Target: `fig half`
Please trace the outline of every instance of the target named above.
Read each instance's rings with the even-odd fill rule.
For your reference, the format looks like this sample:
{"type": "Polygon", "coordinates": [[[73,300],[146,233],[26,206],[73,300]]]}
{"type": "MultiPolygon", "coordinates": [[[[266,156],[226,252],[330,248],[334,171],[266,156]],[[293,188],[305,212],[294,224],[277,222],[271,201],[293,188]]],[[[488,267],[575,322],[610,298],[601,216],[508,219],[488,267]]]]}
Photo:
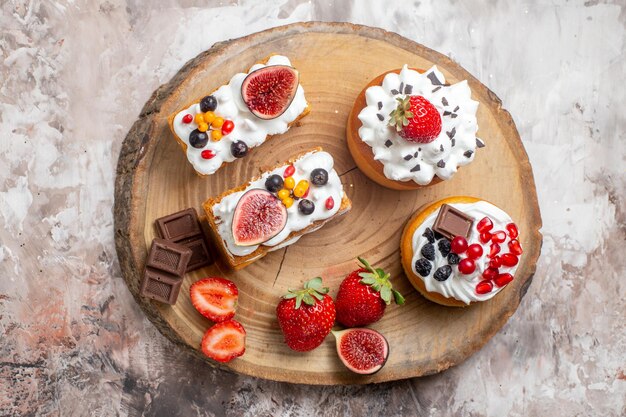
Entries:
{"type": "Polygon", "coordinates": [[[246,192],[240,199],[234,211],[232,225],[232,232],[235,244],[239,246],[251,246],[260,244],[274,237],[284,229],[287,221],[287,210],[280,200],[268,191],[261,189],[253,189],[246,192]]]}
{"type": "Polygon", "coordinates": [[[376,373],[383,367],[387,360],[389,353],[389,345],[385,337],[375,330],[364,328],[353,328],[340,331],[333,331],[336,341],[337,351],[340,359],[348,369],[358,374],[368,375],[376,373]]]}
{"type": "Polygon", "coordinates": [[[247,75],[242,84],[241,93],[243,100],[249,109],[253,114],[261,119],[267,120],[276,118],[283,114],[294,99],[299,83],[299,74],[295,69],[289,66],[279,65],[273,65],[264,67],[254,71],[247,75]]]}

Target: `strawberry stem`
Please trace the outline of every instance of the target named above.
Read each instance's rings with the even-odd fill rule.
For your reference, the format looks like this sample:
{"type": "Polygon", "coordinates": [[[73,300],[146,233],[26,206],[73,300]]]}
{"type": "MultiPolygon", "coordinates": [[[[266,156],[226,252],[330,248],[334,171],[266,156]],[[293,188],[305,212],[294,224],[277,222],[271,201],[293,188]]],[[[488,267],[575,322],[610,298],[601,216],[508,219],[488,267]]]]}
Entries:
{"type": "Polygon", "coordinates": [[[359,275],[361,278],[360,283],[370,286],[374,291],[379,292],[381,298],[388,306],[391,302],[392,295],[396,304],[400,305],[404,304],[405,300],[403,296],[398,291],[393,289],[390,279],[390,274],[385,272],[382,268],[373,268],[368,261],[363,258],[358,257],[362,267],[369,272],[360,272],[359,275]]]}
{"type": "Polygon", "coordinates": [[[290,299],[295,298],[295,309],[299,309],[303,301],[306,305],[313,306],[316,304],[316,299],[322,301],[324,297],[329,291],[329,287],[323,287],[322,278],[320,277],[317,277],[305,282],[302,289],[296,290],[289,289],[287,294],[282,297],[285,299],[290,299]]]}

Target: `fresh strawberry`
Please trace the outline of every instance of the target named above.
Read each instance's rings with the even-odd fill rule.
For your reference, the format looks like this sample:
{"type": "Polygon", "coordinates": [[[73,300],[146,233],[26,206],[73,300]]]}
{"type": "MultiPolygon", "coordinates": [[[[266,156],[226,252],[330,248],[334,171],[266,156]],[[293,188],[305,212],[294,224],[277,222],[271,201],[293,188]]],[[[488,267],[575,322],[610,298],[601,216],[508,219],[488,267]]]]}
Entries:
{"type": "Polygon", "coordinates": [[[328,294],[328,287],[322,287],[322,279],[317,276],[304,284],[304,289],[296,290],[290,290],[279,303],[276,310],[279,324],[284,335],[286,344],[295,351],[309,351],[319,346],[330,332],[335,320],[335,307],[332,299],[328,294]]]}
{"type": "Polygon", "coordinates": [[[390,113],[390,117],[389,125],[395,127],[399,135],[411,142],[422,143],[429,143],[435,140],[441,132],[442,124],[441,116],[438,111],[432,103],[422,96],[407,96],[403,98],[397,98],[398,104],[397,108],[390,113]]]}
{"type": "Polygon", "coordinates": [[[215,322],[222,322],[231,319],[234,315],[238,297],[238,291],[237,287],[232,281],[219,277],[208,277],[194,283],[190,288],[190,295],[191,301],[196,310],[205,317],[215,322]]]}
{"type": "Polygon", "coordinates": [[[368,325],[382,319],[386,306],[390,304],[392,295],[396,304],[402,305],[405,301],[402,295],[397,291],[393,289],[389,279],[390,275],[380,268],[374,269],[365,259],[358,257],[363,267],[350,273],[341,283],[336,299],[337,321],[347,327],[359,327],[368,325]]]}
{"type": "Polygon", "coordinates": [[[204,335],[201,345],[202,351],[205,355],[219,362],[228,362],[245,353],[245,340],[246,334],[245,330],[241,324],[233,319],[216,324],[209,328],[204,335]]]}

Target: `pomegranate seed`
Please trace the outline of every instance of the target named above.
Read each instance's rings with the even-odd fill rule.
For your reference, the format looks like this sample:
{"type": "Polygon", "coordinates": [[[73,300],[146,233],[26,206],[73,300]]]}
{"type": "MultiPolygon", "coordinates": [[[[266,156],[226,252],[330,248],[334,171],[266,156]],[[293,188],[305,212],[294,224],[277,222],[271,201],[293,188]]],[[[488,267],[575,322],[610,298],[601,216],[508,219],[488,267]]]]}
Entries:
{"type": "Polygon", "coordinates": [[[204,159],[211,159],[216,156],[216,153],[214,151],[210,150],[206,149],[208,150],[203,150],[201,153],[201,157],[204,159]]]}
{"type": "Polygon", "coordinates": [[[485,280],[480,282],[476,285],[476,293],[479,294],[486,294],[492,291],[493,287],[493,284],[489,281],[485,280]]]}
{"type": "Polygon", "coordinates": [[[513,239],[508,243],[509,251],[515,255],[520,255],[524,252],[523,251],[519,242],[517,239],[513,239]]]}
{"type": "Polygon", "coordinates": [[[331,195],[331,197],[328,197],[328,198],[325,203],[325,206],[327,210],[332,210],[334,207],[334,200],[331,195]]]}
{"type": "Polygon", "coordinates": [[[192,122],[193,120],[193,116],[191,114],[187,114],[182,118],[182,122],[186,124],[188,124],[192,122]]]}
{"type": "Polygon", "coordinates": [[[506,228],[509,234],[509,236],[511,239],[515,239],[518,237],[519,233],[517,227],[514,223],[510,223],[506,225],[506,228]]]}
{"type": "Polygon", "coordinates": [[[497,255],[500,251],[501,250],[500,245],[496,243],[492,243],[490,246],[490,250],[489,257],[492,258],[497,255]]]}
{"type": "Polygon", "coordinates": [[[506,233],[503,231],[497,231],[492,234],[492,241],[496,243],[503,243],[506,239],[506,233]]]}
{"type": "Polygon", "coordinates": [[[485,217],[479,221],[477,225],[477,230],[481,233],[486,232],[492,229],[493,227],[493,223],[490,218],[486,217],[485,217]]]}
{"type": "Polygon", "coordinates": [[[480,258],[483,254],[483,249],[481,245],[477,244],[473,244],[468,247],[467,252],[467,256],[472,259],[476,259],[480,258]]]}
{"type": "Polygon", "coordinates": [[[462,236],[455,236],[451,242],[451,250],[453,253],[460,254],[466,251],[468,247],[467,240],[462,236]]]}
{"type": "Polygon", "coordinates": [[[512,281],[514,277],[510,274],[509,273],[505,273],[503,274],[499,274],[494,280],[495,284],[499,287],[503,287],[504,286],[512,281]]]}
{"type": "Polygon", "coordinates": [[[484,232],[480,234],[480,239],[481,243],[485,244],[489,242],[491,240],[492,236],[492,234],[488,232],[484,232]]]}
{"type": "Polygon", "coordinates": [[[489,262],[489,267],[495,268],[499,268],[502,264],[501,261],[500,256],[494,256],[489,262]]]}
{"type": "Polygon", "coordinates": [[[283,176],[285,178],[292,176],[295,172],[295,168],[293,165],[289,165],[285,170],[283,176]]]}
{"type": "Polygon", "coordinates": [[[504,266],[512,267],[516,265],[517,265],[518,261],[519,261],[517,256],[513,254],[509,253],[508,253],[501,255],[501,261],[504,266]]]}
{"type": "Polygon", "coordinates": [[[497,277],[499,273],[498,269],[496,268],[489,267],[484,271],[482,275],[484,279],[489,280],[491,280],[497,277]]]}
{"type": "Polygon", "coordinates": [[[459,262],[458,267],[459,271],[463,274],[467,275],[471,274],[475,271],[476,267],[474,260],[473,260],[469,258],[465,258],[459,262]]]}
{"type": "Polygon", "coordinates": [[[221,131],[223,135],[227,135],[232,132],[232,131],[234,128],[234,123],[230,120],[225,120],[222,126],[221,131]]]}

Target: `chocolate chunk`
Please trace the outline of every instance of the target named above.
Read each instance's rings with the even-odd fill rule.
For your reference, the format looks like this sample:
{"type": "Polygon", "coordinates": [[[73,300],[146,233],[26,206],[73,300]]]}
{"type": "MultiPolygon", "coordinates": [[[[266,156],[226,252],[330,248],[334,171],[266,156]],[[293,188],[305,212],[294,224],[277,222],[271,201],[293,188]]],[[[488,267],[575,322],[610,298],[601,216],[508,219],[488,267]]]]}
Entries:
{"type": "Polygon", "coordinates": [[[444,152],[444,148],[442,143],[440,146],[440,152],[444,152]]]}
{"type": "Polygon", "coordinates": [[[469,216],[457,209],[447,204],[443,204],[440,209],[438,215],[432,228],[434,232],[438,233],[451,240],[456,236],[462,236],[467,239],[469,237],[473,223],[473,219],[469,216]]]}
{"type": "Polygon", "coordinates": [[[418,157],[419,152],[415,152],[413,156],[416,158],[418,157]]]}
{"type": "Polygon", "coordinates": [[[200,225],[199,224],[197,214],[194,208],[189,208],[173,214],[159,218],[156,221],[157,228],[160,236],[164,239],[172,241],[177,241],[197,235],[201,233],[200,225]]]}
{"type": "Polygon", "coordinates": [[[188,248],[192,251],[192,255],[185,272],[193,271],[202,267],[210,265],[214,262],[213,257],[203,236],[197,236],[178,242],[178,243],[188,248]]]}
{"type": "Polygon", "coordinates": [[[437,167],[441,168],[445,168],[445,162],[442,160],[440,160],[439,162],[438,160],[437,167]]]}
{"type": "Polygon", "coordinates": [[[385,146],[389,148],[390,147],[394,144],[393,143],[392,141],[388,139],[387,141],[386,139],[385,146]]]}
{"type": "Polygon", "coordinates": [[[485,147],[485,143],[481,140],[482,139],[476,138],[476,145],[478,148],[482,148],[485,147]]]}
{"type": "Polygon", "coordinates": [[[381,110],[383,106],[383,103],[379,101],[377,104],[378,108],[378,110],[381,110]]]}
{"type": "Polygon", "coordinates": [[[405,87],[405,89],[404,93],[408,95],[410,95],[411,94],[413,90],[413,86],[409,84],[408,83],[405,87]]]}
{"type": "Polygon", "coordinates": [[[432,90],[432,94],[433,93],[439,90],[440,88],[441,90],[441,86],[439,86],[435,88],[432,90]]]}
{"type": "Polygon", "coordinates": [[[449,116],[452,118],[455,118],[459,116],[455,113],[453,113],[449,116]]]}
{"type": "Polygon", "coordinates": [[[454,126],[452,130],[448,132],[447,130],[446,133],[451,140],[455,135],[456,133],[456,129],[454,126]]]}
{"type": "Polygon", "coordinates": [[[399,93],[399,91],[395,89],[392,89],[391,92],[393,95],[398,95],[399,93]]]}
{"type": "Polygon", "coordinates": [[[458,111],[460,107],[458,106],[456,106],[453,110],[453,112],[457,112],[458,111]]]}
{"type": "Polygon", "coordinates": [[[404,82],[401,82],[399,87],[398,90],[401,94],[403,92],[404,88],[404,82]]]}
{"type": "Polygon", "coordinates": [[[444,84],[437,78],[437,77],[434,72],[430,72],[427,76],[427,77],[431,82],[434,85],[440,86],[444,84]]]}
{"type": "Polygon", "coordinates": [[[158,301],[169,304],[175,304],[182,285],[183,279],[179,277],[175,277],[157,270],[148,269],[145,273],[143,281],[140,290],[140,295],[158,301]]]}
{"type": "Polygon", "coordinates": [[[184,274],[192,254],[190,249],[186,247],[164,239],[155,238],[152,243],[150,251],[147,259],[146,266],[161,270],[174,275],[181,276],[184,274]]]}
{"type": "Polygon", "coordinates": [[[442,103],[444,106],[448,106],[449,104],[446,98],[444,97],[442,97],[442,103]]]}
{"type": "Polygon", "coordinates": [[[420,171],[421,168],[419,164],[417,164],[417,165],[413,167],[410,171],[411,172],[415,172],[420,171]]]}
{"type": "Polygon", "coordinates": [[[455,139],[453,139],[455,138],[451,139],[451,147],[454,147],[455,145],[455,139]]]}
{"type": "Polygon", "coordinates": [[[385,120],[384,119],[384,116],[378,113],[377,114],[377,118],[381,121],[385,120]]]}
{"type": "Polygon", "coordinates": [[[470,158],[472,156],[473,152],[474,151],[469,150],[465,152],[464,153],[463,155],[468,158],[470,158]]]}
{"type": "Polygon", "coordinates": [[[447,116],[452,114],[451,112],[446,110],[445,112],[444,110],[443,116],[447,116]]]}
{"type": "Polygon", "coordinates": [[[409,160],[413,158],[413,156],[409,154],[409,155],[404,156],[404,160],[408,161],[409,160]]]}

